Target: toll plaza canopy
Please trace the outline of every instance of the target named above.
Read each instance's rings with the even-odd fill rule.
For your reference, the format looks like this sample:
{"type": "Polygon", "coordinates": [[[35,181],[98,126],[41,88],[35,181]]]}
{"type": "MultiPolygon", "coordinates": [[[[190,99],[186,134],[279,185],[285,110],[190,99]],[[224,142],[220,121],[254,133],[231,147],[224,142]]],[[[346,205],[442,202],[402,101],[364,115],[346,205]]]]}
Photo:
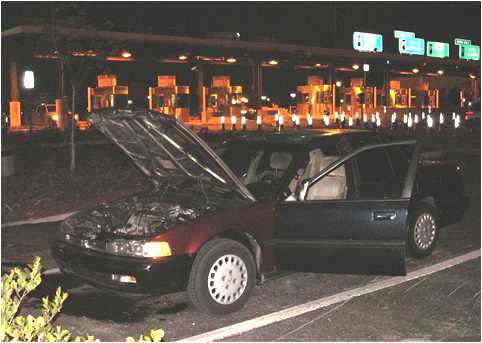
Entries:
{"type": "MultiPolygon", "coordinates": [[[[148,59],[168,63],[188,63],[193,61],[177,59],[180,54],[194,57],[198,62],[215,63],[230,63],[226,60],[231,56],[235,56],[237,63],[256,63],[268,64],[269,60],[276,59],[280,67],[285,62],[292,64],[305,64],[317,67],[327,67],[318,63],[331,63],[338,65],[357,63],[389,63],[392,68],[402,67],[409,68],[425,62],[434,68],[445,66],[447,73],[456,72],[478,72],[480,68],[480,62],[449,58],[431,58],[426,56],[410,55],[404,55],[386,52],[369,53],[343,49],[337,49],[266,42],[233,40],[216,38],[204,38],[168,35],[80,29],[64,27],[26,25],[11,28],[2,32],[3,43],[11,43],[23,41],[27,39],[35,39],[40,35],[48,35],[54,33],[59,36],[69,37],[69,39],[95,41],[106,41],[111,42],[112,52],[116,52],[116,43],[124,48],[133,50],[132,60],[148,59]]],[[[24,51],[28,46],[22,44],[17,46],[24,51]]],[[[104,52],[103,57],[109,52],[104,52]]]]}

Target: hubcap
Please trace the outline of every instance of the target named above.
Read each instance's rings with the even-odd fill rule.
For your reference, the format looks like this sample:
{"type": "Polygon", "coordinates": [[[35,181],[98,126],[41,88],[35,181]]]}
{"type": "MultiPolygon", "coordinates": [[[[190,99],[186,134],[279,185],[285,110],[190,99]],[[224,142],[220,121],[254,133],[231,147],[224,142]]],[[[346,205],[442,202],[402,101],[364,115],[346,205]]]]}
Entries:
{"type": "Polygon", "coordinates": [[[221,257],[215,261],[210,270],[208,277],[208,287],[210,296],[218,303],[225,305],[233,303],[239,299],[246,289],[248,277],[246,265],[242,259],[235,255],[229,254],[221,257]]]}
{"type": "Polygon", "coordinates": [[[433,243],[435,239],[436,229],[436,224],[434,219],[430,213],[424,213],[419,216],[415,224],[415,243],[418,248],[424,250],[430,248],[433,243]]]}

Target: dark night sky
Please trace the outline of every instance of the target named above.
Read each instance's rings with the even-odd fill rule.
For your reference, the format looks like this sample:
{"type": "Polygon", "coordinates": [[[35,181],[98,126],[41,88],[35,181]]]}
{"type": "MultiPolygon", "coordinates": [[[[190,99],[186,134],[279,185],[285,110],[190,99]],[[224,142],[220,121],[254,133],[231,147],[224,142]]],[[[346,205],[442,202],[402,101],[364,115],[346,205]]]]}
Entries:
{"type": "MultiPolygon", "coordinates": [[[[452,42],[454,37],[471,39],[475,44],[480,44],[481,6],[479,2],[406,2],[235,2],[107,2],[84,2],[93,21],[111,20],[118,29],[143,32],[180,34],[202,36],[209,31],[240,32],[243,40],[252,40],[258,37],[270,37],[279,42],[331,47],[335,47],[335,25],[336,27],[336,47],[351,49],[351,39],[353,31],[364,31],[384,34],[385,50],[389,52],[396,42],[393,36],[393,29],[412,31],[419,37],[429,40],[452,42]]],[[[28,18],[49,18],[52,2],[2,2],[2,28],[18,25],[28,18]]]]}

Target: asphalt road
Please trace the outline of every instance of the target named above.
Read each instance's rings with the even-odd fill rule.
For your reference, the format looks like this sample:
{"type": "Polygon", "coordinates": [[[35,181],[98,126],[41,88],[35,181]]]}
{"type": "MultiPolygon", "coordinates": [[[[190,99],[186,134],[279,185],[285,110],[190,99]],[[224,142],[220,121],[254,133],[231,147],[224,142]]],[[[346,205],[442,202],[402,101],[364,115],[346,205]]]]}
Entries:
{"type": "MultiPolygon", "coordinates": [[[[480,258],[428,276],[330,306],[241,334],[228,337],[224,340],[258,341],[263,340],[299,341],[342,340],[457,340],[480,341],[480,258]]],[[[103,292],[57,274],[45,276],[43,285],[24,307],[24,311],[37,312],[41,306],[40,296],[52,293],[60,284],[70,295],[56,323],[70,329],[79,335],[88,333],[109,341],[123,340],[127,336],[135,336],[155,328],[164,328],[170,341],[189,337],[268,314],[358,287],[372,284],[385,278],[380,276],[292,273],[271,280],[256,288],[244,309],[237,313],[221,317],[210,317],[191,308],[184,292],[158,297],[134,299],[103,292]]],[[[480,248],[480,155],[463,157],[466,187],[472,203],[461,222],[446,227],[441,231],[439,243],[432,256],[421,260],[407,260],[408,272],[413,271],[480,248]]],[[[2,269],[8,269],[9,264],[29,263],[34,255],[42,256],[46,268],[56,268],[55,263],[50,256],[47,239],[58,227],[58,223],[20,226],[2,229],[2,269]]]]}

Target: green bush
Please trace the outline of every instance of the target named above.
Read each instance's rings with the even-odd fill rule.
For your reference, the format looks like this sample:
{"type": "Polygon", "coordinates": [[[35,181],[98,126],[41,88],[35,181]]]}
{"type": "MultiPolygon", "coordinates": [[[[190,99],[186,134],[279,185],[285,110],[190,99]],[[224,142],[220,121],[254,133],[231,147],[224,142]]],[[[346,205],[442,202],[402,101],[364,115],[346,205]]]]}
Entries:
{"type": "MultiPolygon", "coordinates": [[[[61,311],[64,301],[68,298],[68,294],[62,291],[60,287],[56,290],[55,297],[51,300],[47,297],[42,298],[42,315],[35,317],[31,315],[18,315],[23,302],[31,292],[39,286],[42,281],[41,272],[42,269],[40,257],[36,257],[33,263],[24,269],[16,268],[12,269],[9,273],[2,277],[1,304],[1,324],[0,341],[24,341],[28,342],[33,341],[49,342],[62,341],[76,341],[99,342],[99,340],[93,336],[76,336],[74,339],[69,331],[58,326],[53,327],[53,322],[57,314],[61,311]]],[[[164,336],[164,331],[160,329],[158,330],[152,330],[148,336],[140,336],[138,342],[159,342],[163,340],[164,336]]],[[[132,337],[127,337],[125,341],[130,342],[137,341],[132,337]]]]}

